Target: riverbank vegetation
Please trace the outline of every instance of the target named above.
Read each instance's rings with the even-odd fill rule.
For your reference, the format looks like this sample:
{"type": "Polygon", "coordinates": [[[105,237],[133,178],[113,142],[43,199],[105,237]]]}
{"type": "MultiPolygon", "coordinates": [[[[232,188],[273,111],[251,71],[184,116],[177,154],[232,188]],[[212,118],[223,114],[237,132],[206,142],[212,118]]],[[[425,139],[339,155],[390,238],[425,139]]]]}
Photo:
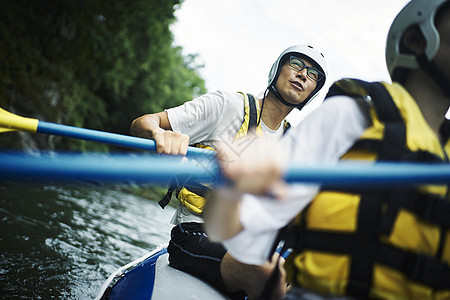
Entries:
{"type": "MultiPolygon", "coordinates": [[[[205,92],[204,80],[198,74],[199,66],[194,55],[183,56],[181,48],[174,45],[170,26],[175,20],[174,12],[182,4],[182,0],[135,0],[131,1],[115,0],[69,0],[63,1],[5,0],[0,11],[0,107],[19,115],[62,124],[124,134],[129,134],[129,125],[133,119],[143,114],[161,111],[165,108],[176,106],[205,92]]],[[[109,151],[108,146],[96,143],[37,134],[33,135],[15,132],[0,134],[0,144],[3,149],[80,150],[109,151]]]]}

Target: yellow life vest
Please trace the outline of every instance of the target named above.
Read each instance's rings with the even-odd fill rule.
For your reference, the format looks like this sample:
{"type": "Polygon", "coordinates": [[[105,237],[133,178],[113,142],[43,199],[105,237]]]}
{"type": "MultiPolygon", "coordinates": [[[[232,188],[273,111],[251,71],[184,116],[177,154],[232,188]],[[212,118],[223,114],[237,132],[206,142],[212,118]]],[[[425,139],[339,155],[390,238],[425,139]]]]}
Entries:
{"type": "MultiPolygon", "coordinates": [[[[324,294],[347,295],[363,299],[373,298],[390,299],[450,299],[450,204],[447,185],[422,185],[370,189],[361,187],[335,188],[324,186],[309,206],[294,219],[294,250],[285,264],[290,282],[324,294]]],[[[404,161],[413,162],[448,162],[447,156],[439,139],[428,125],[412,97],[399,84],[368,83],[357,80],[345,79],[333,84],[328,95],[347,95],[370,100],[372,124],[347,153],[342,156],[342,160],[404,161]]]]}
{"type": "MultiPolygon", "coordinates": [[[[192,212],[200,215],[203,211],[205,203],[210,191],[210,187],[197,182],[183,183],[179,178],[175,178],[176,184],[172,184],[166,196],[159,202],[160,206],[164,208],[170,200],[173,191],[177,189],[176,195],[179,201],[192,212]]],[[[260,118],[260,108],[259,103],[253,95],[241,93],[244,97],[244,113],[242,125],[234,137],[233,142],[246,136],[250,128],[256,128],[256,134],[260,136],[263,134],[261,124],[258,122],[260,118]]],[[[195,144],[191,146],[213,150],[215,150],[209,145],[199,144],[195,144]]],[[[286,120],[283,125],[285,131],[291,126],[286,120]]]]}

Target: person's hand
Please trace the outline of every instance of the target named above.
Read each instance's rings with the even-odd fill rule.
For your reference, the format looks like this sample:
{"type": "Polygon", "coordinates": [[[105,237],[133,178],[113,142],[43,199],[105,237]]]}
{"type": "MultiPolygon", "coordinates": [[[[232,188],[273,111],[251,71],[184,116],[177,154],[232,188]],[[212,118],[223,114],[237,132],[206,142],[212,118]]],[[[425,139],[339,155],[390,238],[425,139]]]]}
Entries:
{"type": "Polygon", "coordinates": [[[249,299],[269,299],[271,300],[282,299],[287,290],[286,272],[284,267],[285,259],[281,257],[280,258],[278,253],[274,253],[269,261],[262,265],[255,265],[245,264],[235,259],[227,252],[223,258],[220,267],[220,271],[226,288],[230,291],[234,292],[243,289],[247,294],[249,299]],[[271,281],[272,287],[271,295],[262,295],[276,267],[279,271],[276,281],[272,282],[271,281]]]}
{"type": "Polygon", "coordinates": [[[217,146],[219,163],[223,174],[229,178],[234,184],[234,188],[241,192],[251,193],[261,195],[270,193],[277,197],[282,197],[285,189],[285,185],[281,179],[287,163],[287,158],[283,150],[278,142],[258,137],[253,134],[249,134],[246,138],[230,143],[222,142],[217,146]]]}
{"type": "Polygon", "coordinates": [[[189,143],[189,136],[181,133],[172,131],[172,128],[168,118],[167,111],[157,113],[144,115],[134,120],[133,121],[130,127],[130,132],[132,135],[144,138],[153,139],[156,144],[156,151],[161,154],[182,155],[186,155],[189,143]]]}
{"type": "Polygon", "coordinates": [[[165,154],[178,155],[186,155],[189,143],[189,137],[185,134],[168,130],[159,130],[153,133],[153,139],[155,140],[157,153],[165,154]]]}

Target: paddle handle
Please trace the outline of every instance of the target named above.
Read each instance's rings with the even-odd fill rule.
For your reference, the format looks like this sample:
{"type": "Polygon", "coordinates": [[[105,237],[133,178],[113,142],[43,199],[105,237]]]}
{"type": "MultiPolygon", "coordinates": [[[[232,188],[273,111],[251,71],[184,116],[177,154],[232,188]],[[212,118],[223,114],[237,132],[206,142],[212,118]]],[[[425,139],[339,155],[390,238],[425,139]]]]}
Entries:
{"type": "MultiPolygon", "coordinates": [[[[36,132],[86,140],[109,144],[111,145],[156,152],[156,145],[155,141],[148,139],[112,133],[76,127],[41,121],[39,121],[36,132]]],[[[214,156],[216,152],[209,150],[193,147],[189,147],[187,151],[187,156],[204,155],[214,156]]]]}
{"type": "MultiPolygon", "coordinates": [[[[51,154],[29,155],[21,153],[8,153],[0,152],[0,179],[54,179],[63,180],[82,179],[123,182],[142,182],[160,184],[168,184],[176,175],[178,183],[188,181],[194,178],[203,183],[216,185],[227,181],[222,175],[215,159],[200,157],[195,159],[149,154],[120,155],[116,154],[51,154]]],[[[407,185],[431,183],[436,184],[448,184],[450,180],[450,164],[378,163],[374,164],[362,163],[342,163],[335,165],[316,165],[312,166],[290,165],[284,177],[286,181],[292,183],[299,182],[316,184],[321,183],[333,186],[345,186],[356,187],[369,186],[378,188],[382,185],[399,187],[401,185],[407,185]]]]}
{"type": "MultiPolygon", "coordinates": [[[[36,119],[19,116],[0,108],[0,132],[21,131],[35,133],[41,133],[67,137],[104,143],[117,146],[156,152],[156,144],[153,140],[106,132],[82,128],[47,122],[36,119]]],[[[187,156],[195,156],[197,155],[210,157],[214,157],[216,153],[215,151],[193,147],[189,147],[187,151],[187,156]]]]}
{"type": "Polygon", "coordinates": [[[188,182],[194,179],[208,183],[218,183],[221,179],[219,168],[215,159],[201,157],[191,160],[178,156],[147,154],[137,154],[131,155],[90,153],[79,154],[71,153],[45,153],[30,155],[11,152],[0,152],[0,182],[5,179],[36,180],[87,180],[120,183],[134,182],[160,184],[168,184],[176,175],[179,182],[188,182]]]}

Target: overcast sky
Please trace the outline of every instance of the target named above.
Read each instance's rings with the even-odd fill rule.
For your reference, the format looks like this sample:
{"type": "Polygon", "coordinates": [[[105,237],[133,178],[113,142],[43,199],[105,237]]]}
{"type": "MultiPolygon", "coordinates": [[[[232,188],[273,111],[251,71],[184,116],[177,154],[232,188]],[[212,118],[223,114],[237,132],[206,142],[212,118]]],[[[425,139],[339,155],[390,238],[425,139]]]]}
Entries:
{"type": "MultiPolygon", "coordinates": [[[[410,1],[408,0],[245,0],[184,0],[176,13],[177,21],[172,27],[176,45],[182,46],[185,54],[199,54],[198,63],[205,65],[200,74],[205,79],[208,91],[222,90],[248,92],[260,96],[267,86],[267,78],[271,66],[281,52],[286,48],[295,44],[310,44],[320,49],[326,56],[329,67],[329,78],[326,87],[336,80],[343,77],[354,77],[371,81],[390,81],[386,66],[384,52],[387,33],[392,22],[398,12],[410,1]]],[[[310,107],[304,110],[305,115],[323,100],[323,92],[310,107]]],[[[303,115],[295,113],[289,117],[293,123],[300,121],[303,115]]]]}

